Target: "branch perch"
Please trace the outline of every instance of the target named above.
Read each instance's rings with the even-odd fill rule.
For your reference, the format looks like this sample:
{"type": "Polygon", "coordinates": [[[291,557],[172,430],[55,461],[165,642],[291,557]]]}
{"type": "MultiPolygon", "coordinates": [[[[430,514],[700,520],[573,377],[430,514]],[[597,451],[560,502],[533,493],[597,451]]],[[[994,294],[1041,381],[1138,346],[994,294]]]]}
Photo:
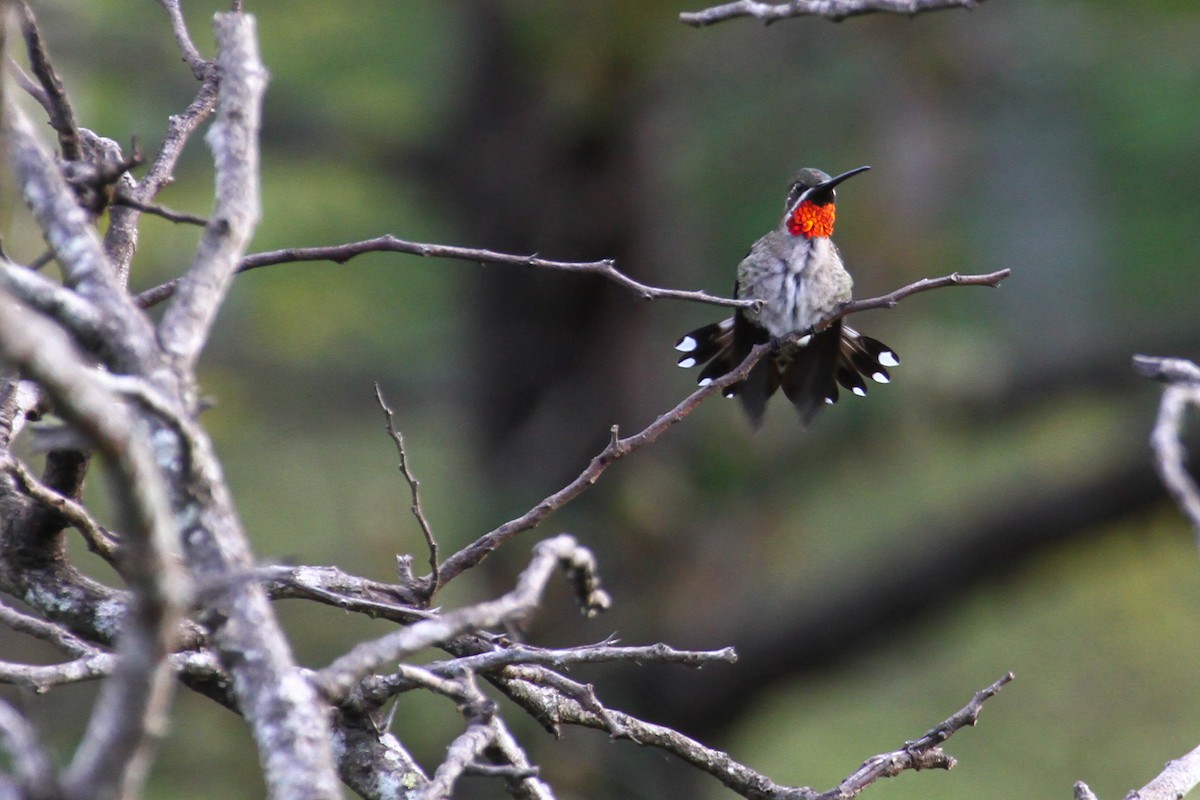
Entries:
{"type": "MultiPolygon", "coordinates": [[[[744,380],[762,357],[772,349],[771,344],[765,343],[755,347],[738,367],[720,378],[697,389],[672,409],[660,416],[639,433],[619,439],[617,426],[613,426],[611,439],[608,444],[573,481],[541,501],[523,515],[507,522],[487,533],[451,556],[442,563],[440,574],[442,585],[481,562],[487,555],[513,536],[536,527],[551,513],[560,508],[591,487],[612,463],[653,442],[668,429],[684,419],[704,401],[732,384],[744,380]]],[[[996,287],[1011,274],[1011,270],[1005,269],[984,275],[960,275],[956,273],[938,278],[920,280],[879,297],[849,302],[838,309],[827,322],[864,310],[895,307],[900,300],[915,294],[949,286],[965,286],[978,285],[996,287]]],[[[811,330],[795,334],[791,339],[796,341],[811,330]]]]}

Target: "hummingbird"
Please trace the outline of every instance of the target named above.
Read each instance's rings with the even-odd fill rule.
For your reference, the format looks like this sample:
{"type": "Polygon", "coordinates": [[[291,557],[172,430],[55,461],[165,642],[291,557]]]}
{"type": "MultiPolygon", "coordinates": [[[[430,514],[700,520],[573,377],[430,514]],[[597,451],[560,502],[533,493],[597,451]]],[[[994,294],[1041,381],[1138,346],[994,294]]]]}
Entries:
{"type": "Polygon", "coordinates": [[[884,384],[891,380],[887,368],[900,365],[896,352],[877,340],[861,334],[838,319],[827,322],[839,307],[851,299],[853,281],[832,238],[835,218],[835,187],[870,168],[863,166],[833,177],[815,168],[800,169],[789,187],[783,216],[778,226],[756,241],[738,267],[734,290],[735,298],[758,301],[758,307],[739,308],[731,318],[703,326],[679,338],[674,348],[682,353],[677,362],[684,369],[705,363],[697,382],[704,386],[736,368],[756,345],[771,342],[774,350],[757,363],[746,379],[724,389],[725,397],[738,396],[754,428],[760,428],[768,400],[780,387],[799,413],[802,426],[807,427],[823,406],[838,401],[838,385],[861,397],[867,393],[865,377],[884,384]],[[786,337],[809,331],[795,343],[783,344],[786,337]]]}

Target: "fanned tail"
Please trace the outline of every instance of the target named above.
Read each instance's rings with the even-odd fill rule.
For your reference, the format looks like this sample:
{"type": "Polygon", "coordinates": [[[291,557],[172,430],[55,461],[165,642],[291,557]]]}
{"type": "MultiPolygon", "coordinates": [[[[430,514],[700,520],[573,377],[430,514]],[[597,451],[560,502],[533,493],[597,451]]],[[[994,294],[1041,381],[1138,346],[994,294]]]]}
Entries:
{"type": "MultiPolygon", "coordinates": [[[[824,405],[836,403],[839,397],[839,385],[854,394],[865,397],[867,390],[866,377],[878,383],[890,383],[888,368],[898,366],[900,362],[895,352],[881,342],[857,332],[838,319],[827,327],[776,354],[762,359],[746,379],[724,389],[725,397],[738,396],[755,429],[761,426],[767,401],[780,387],[797,410],[803,426],[807,427],[824,405]]],[[[681,337],[674,346],[682,353],[676,363],[685,368],[703,365],[697,383],[704,385],[730,372],[742,362],[754,346],[769,340],[767,331],[737,316],[703,326],[681,337]]]]}
{"type": "MultiPolygon", "coordinates": [[[[686,368],[703,365],[697,380],[698,385],[706,385],[735,369],[757,344],[767,341],[767,335],[764,330],[747,322],[739,315],[697,329],[683,336],[676,342],[675,349],[683,354],[677,360],[678,366],[686,368]]],[[[745,380],[730,385],[723,390],[724,396],[730,398],[738,396],[755,429],[761,425],[767,400],[779,386],[779,372],[768,357],[757,364],[745,380]]]]}

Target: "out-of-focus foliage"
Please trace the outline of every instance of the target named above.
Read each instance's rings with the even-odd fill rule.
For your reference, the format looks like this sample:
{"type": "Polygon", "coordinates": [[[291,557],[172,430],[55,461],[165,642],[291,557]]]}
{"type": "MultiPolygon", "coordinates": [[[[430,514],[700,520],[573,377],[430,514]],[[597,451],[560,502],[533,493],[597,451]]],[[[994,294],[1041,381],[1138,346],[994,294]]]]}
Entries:
{"type": "MultiPolygon", "coordinates": [[[[618,604],[610,616],[588,624],[552,611],[529,633],[533,642],[599,639],[615,630],[629,643],[662,640],[682,646],[736,645],[790,610],[861,589],[854,584],[908,550],[937,550],[940,537],[1079,487],[1147,456],[1156,391],[1135,381],[1126,365],[1135,350],[1194,357],[1200,347],[1200,107],[1200,10],[1185,3],[992,1],[968,12],[759,25],[743,20],[694,31],[673,18],[697,5],[611,0],[460,3],[249,1],[271,76],[264,131],[263,218],[253,249],[326,244],[379,235],[487,247],[488,209],[467,214],[471,180],[447,194],[440,166],[468,156],[488,170],[489,130],[509,117],[462,130],[481,88],[517,98],[502,114],[536,119],[547,139],[583,162],[620,140],[613,190],[587,212],[628,211],[621,268],[647,282],[724,292],[748,244],[776,221],[788,177],[800,166],[875,168],[840,191],[837,239],[865,297],[925,276],[1013,268],[1001,290],[950,289],[854,320],[902,354],[892,385],[843,401],[803,434],[781,402],[755,436],[732,405],[712,401],[655,446],[612,468],[587,497],[549,521],[596,548],[618,604]]],[[[557,489],[539,470],[542,457],[582,468],[616,422],[628,434],[690,392],[691,377],[674,368],[670,344],[681,331],[720,315],[718,309],[610,298],[607,336],[575,359],[584,377],[617,349],[605,392],[547,373],[548,392],[515,439],[538,444],[532,458],[503,450],[483,458],[490,390],[471,380],[483,363],[524,364],[557,335],[514,313],[503,353],[489,347],[503,332],[479,327],[481,304],[507,302],[479,289],[484,276],[511,269],[376,254],[346,263],[276,266],[239,277],[205,364],[204,389],[218,404],[207,416],[248,528],[262,558],[328,563],[386,580],[397,552],[423,553],[370,385],[379,379],[395,409],[444,549],[460,545],[557,489]],[[598,406],[613,416],[569,441],[544,420],[598,406]]],[[[1200,742],[1197,693],[1200,557],[1168,505],[1150,505],[1105,522],[943,602],[871,646],[851,647],[823,668],[765,688],[713,742],[781,780],[829,787],[867,756],[919,735],[1009,668],[1019,676],[949,748],[963,762],[953,774],[911,774],[869,789],[870,798],[1066,796],[1077,778],[1109,797],[1145,782],[1166,761],[1200,742]]],[[[195,88],[154,2],[49,0],[35,4],[83,124],[122,142],[137,134],[149,152],[195,88]]],[[[556,744],[532,725],[518,732],[565,797],[725,796],[643,750],[579,732],[556,744]]],[[[258,797],[252,747],[227,712],[184,697],[154,777],[154,797],[258,797]]],[[[319,665],[380,625],[283,605],[304,662],[319,665]]],[[[140,289],[179,272],[197,233],[147,219],[132,281],[140,289]]],[[[435,759],[460,722],[444,703],[403,699],[396,723],[419,757],[435,759]]],[[[440,598],[446,606],[509,587],[532,539],[510,546],[440,598]]],[[[198,138],[163,203],[202,214],[211,200],[211,171],[198,138]]],[[[514,192],[491,201],[493,209],[560,206],[593,189],[579,184],[562,195],[514,192]]],[[[46,730],[57,728],[81,689],[27,701],[46,730]]],[[[33,259],[38,250],[7,210],[0,222],[10,254],[33,259]]],[[[208,20],[220,3],[186,3],[196,43],[211,53],[208,20]]],[[[618,707],[626,674],[579,672],[618,707]]],[[[533,149],[507,168],[558,170],[533,149]]],[[[539,286],[578,286],[574,277],[542,272],[539,286]]],[[[599,259],[610,252],[542,252],[548,258],[599,259]]],[[[715,683],[742,665],[704,671],[715,683]]],[[[639,707],[650,720],[677,710],[639,707]]]]}

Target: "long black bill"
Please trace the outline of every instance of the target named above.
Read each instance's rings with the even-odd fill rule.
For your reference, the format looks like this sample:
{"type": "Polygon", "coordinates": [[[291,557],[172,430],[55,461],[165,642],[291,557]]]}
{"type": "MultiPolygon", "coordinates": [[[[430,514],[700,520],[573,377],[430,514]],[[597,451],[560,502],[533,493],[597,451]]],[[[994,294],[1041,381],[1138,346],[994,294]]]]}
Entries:
{"type": "Polygon", "coordinates": [[[817,196],[827,192],[832,193],[833,188],[844,181],[854,176],[871,169],[871,166],[861,166],[831,178],[817,185],[806,190],[800,197],[798,202],[808,199],[818,203],[817,196]]]}

